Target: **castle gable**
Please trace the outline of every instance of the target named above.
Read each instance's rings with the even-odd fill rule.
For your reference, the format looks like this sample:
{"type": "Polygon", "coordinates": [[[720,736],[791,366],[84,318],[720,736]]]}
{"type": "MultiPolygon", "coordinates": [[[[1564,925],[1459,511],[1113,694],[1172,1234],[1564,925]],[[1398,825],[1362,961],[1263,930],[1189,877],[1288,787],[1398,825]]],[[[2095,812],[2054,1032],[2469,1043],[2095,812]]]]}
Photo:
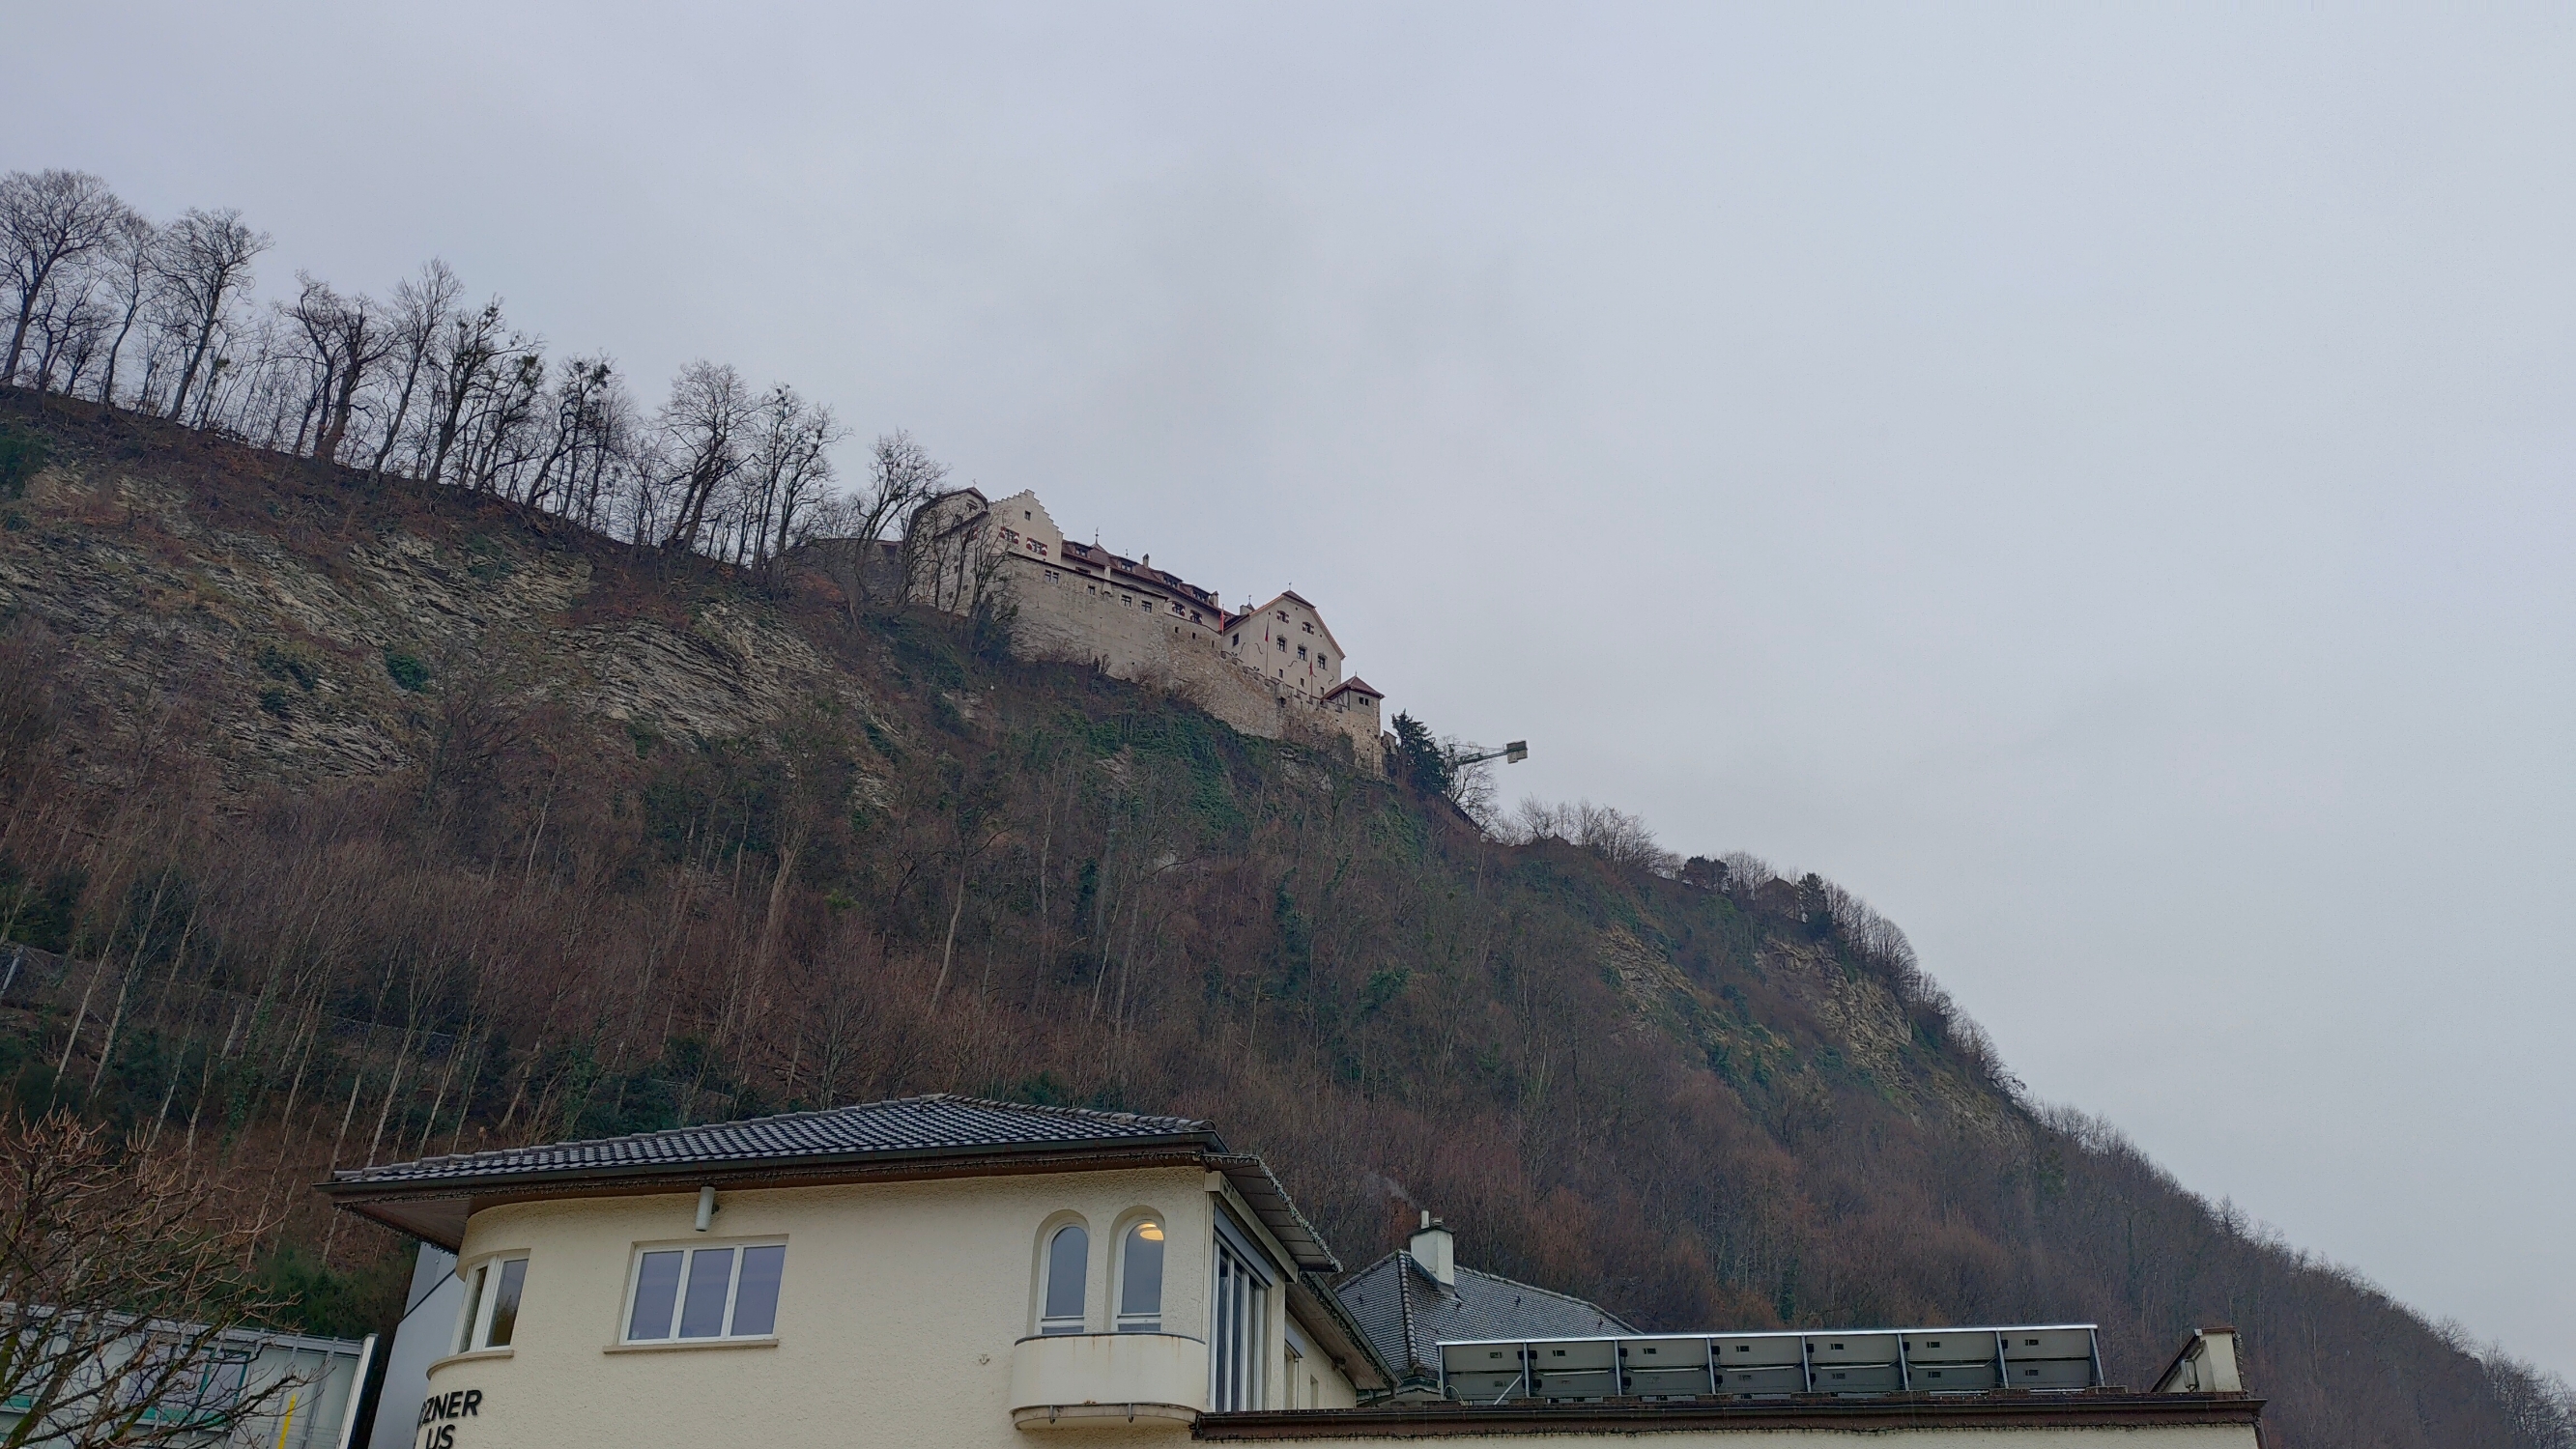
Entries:
{"type": "Polygon", "coordinates": [[[1317,607],[1292,591],[1284,591],[1268,602],[1227,623],[1226,652],[1239,663],[1270,680],[1282,691],[1318,704],[1339,685],[1346,661],[1337,639],[1324,624],[1317,607]]]}
{"type": "Polygon", "coordinates": [[[989,515],[998,531],[995,542],[1009,556],[1047,563],[1061,563],[1064,558],[1066,543],[1062,532],[1033,491],[1027,490],[991,503],[989,515]]]}

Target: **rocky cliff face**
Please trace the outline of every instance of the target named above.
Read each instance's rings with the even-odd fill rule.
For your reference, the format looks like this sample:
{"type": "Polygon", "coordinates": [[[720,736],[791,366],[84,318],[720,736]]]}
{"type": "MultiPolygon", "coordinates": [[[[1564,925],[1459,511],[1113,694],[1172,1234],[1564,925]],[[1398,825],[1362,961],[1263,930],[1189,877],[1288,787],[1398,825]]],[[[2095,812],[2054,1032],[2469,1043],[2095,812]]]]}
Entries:
{"type": "Polygon", "coordinates": [[[67,651],[58,685],[87,737],[86,768],[109,769],[115,743],[162,731],[183,730],[228,787],[384,774],[416,765],[438,727],[426,685],[460,679],[593,722],[603,741],[629,737],[734,738],[820,696],[864,711],[865,694],[783,615],[736,588],[687,589],[704,564],[674,559],[681,590],[605,587],[639,565],[621,552],[498,502],[422,497],[416,485],[317,467],[282,480],[241,449],[209,439],[145,448],[110,418],[97,431],[50,428],[49,462],[23,483],[0,532],[0,613],[38,620],[67,651]]]}

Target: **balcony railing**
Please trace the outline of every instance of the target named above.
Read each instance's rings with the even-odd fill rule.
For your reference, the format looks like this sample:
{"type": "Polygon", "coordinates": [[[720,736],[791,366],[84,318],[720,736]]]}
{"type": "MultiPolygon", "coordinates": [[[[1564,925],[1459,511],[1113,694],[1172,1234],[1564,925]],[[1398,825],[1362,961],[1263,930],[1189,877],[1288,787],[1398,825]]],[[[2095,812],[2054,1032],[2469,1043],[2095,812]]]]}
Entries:
{"type": "Polygon", "coordinates": [[[1010,1402],[1014,1425],[1026,1429],[1160,1423],[1177,1427],[1191,1424],[1206,1407],[1209,1369],[1208,1346],[1198,1338],[1158,1333],[1040,1335],[1019,1340],[1013,1350],[1010,1402]]]}

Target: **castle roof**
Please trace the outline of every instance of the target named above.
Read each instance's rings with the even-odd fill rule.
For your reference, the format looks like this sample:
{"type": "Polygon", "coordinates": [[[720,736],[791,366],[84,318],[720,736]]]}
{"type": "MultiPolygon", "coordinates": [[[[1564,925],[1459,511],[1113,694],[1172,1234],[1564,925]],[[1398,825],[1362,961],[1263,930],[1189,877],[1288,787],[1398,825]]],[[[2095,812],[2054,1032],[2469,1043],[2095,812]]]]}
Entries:
{"type": "Polygon", "coordinates": [[[1356,693],[1383,700],[1384,694],[1366,683],[1363,679],[1355,676],[1326,692],[1324,699],[1329,700],[1345,692],[1356,693]]]}
{"type": "Polygon", "coordinates": [[[1157,587],[1179,595],[1214,611],[1222,618],[1224,611],[1216,593],[1192,584],[1178,575],[1114,553],[1096,545],[1089,545],[1066,537],[1062,550],[1065,557],[1101,569],[1109,575],[1146,587],[1157,587]]]}

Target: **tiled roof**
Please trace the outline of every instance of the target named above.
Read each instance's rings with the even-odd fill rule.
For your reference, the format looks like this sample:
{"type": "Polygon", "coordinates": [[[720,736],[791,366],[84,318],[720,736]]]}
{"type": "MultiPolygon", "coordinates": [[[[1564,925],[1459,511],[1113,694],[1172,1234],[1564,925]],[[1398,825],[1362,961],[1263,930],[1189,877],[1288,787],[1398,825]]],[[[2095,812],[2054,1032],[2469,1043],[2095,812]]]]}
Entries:
{"type": "Polygon", "coordinates": [[[574,1191],[669,1191],[672,1183],[765,1182],[788,1176],[819,1182],[846,1173],[941,1171],[966,1163],[981,1173],[1010,1158],[1029,1170],[1081,1170],[1123,1162],[1195,1161],[1222,1174],[1302,1271],[1338,1272],[1340,1264],[1260,1158],[1230,1152],[1212,1124],[1196,1119],[1011,1103],[938,1094],[608,1138],[455,1155],[335,1173],[320,1189],[346,1207],[454,1252],[474,1203],[574,1191]]]}
{"type": "Polygon", "coordinates": [[[983,1149],[1039,1149],[1178,1138],[1223,1150],[1210,1123],[1190,1119],[1009,1103],[945,1095],[932,1095],[646,1133],[431,1158],[333,1174],[332,1185],[365,1186],[628,1172],[720,1164],[749,1164],[778,1159],[828,1159],[983,1149]]]}
{"type": "Polygon", "coordinates": [[[1464,1267],[1456,1268],[1456,1286],[1445,1285],[1407,1251],[1397,1250],[1345,1279],[1333,1290],[1398,1381],[1437,1382],[1439,1341],[1588,1336],[1633,1333],[1634,1328],[1588,1301],[1464,1267]]]}
{"type": "Polygon", "coordinates": [[[1364,679],[1355,676],[1328,691],[1325,697],[1330,698],[1344,692],[1354,692],[1377,698],[1384,698],[1384,694],[1366,683],[1364,679]]]}

